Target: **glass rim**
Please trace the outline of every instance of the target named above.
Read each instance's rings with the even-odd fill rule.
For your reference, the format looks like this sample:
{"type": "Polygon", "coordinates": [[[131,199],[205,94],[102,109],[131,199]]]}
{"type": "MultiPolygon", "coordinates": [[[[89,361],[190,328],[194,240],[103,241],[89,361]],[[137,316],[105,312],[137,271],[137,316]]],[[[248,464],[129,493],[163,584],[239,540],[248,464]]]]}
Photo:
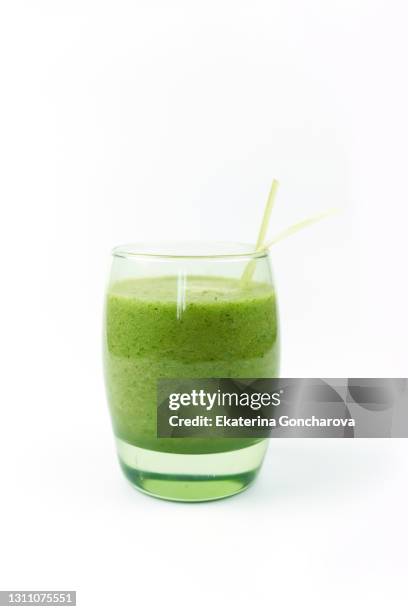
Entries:
{"type": "Polygon", "coordinates": [[[268,249],[255,250],[255,246],[247,243],[218,241],[209,242],[195,241],[164,241],[162,242],[151,242],[129,243],[117,246],[112,251],[112,256],[121,258],[130,259],[177,260],[227,260],[258,259],[268,257],[268,249]]]}

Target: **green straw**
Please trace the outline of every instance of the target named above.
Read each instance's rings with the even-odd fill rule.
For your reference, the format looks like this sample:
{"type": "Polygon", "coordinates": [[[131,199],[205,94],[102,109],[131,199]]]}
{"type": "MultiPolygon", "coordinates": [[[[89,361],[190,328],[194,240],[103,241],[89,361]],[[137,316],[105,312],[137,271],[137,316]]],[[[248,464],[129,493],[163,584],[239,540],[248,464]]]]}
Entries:
{"type": "Polygon", "coordinates": [[[297,223],[290,226],[278,234],[271,240],[267,242],[262,250],[267,250],[271,247],[278,242],[302,229],[323,219],[339,212],[339,209],[333,208],[312,217],[307,218],[297,223]]]}
{"type": "MultiPolygon", "coordinates": [[[[290,226],[278,234],[271,240],[265,243],[265,239],[269,225],[270,217],[275,201],[277,190],[279,186],[278,181],[274,178],[266,204],[263,217],[256,244],[254,254],[269,250],[272,246],[289,236],[299,231],[304,228],[338,212],[338,209],[330,209],[314,216],[310,217],[290,226]]],[[[248,263],[245,268],[241,278],[241,283],[244,284],[250,282],[256,266],[256,261],[253,257],[248,263]]]]}
{"type": "MultiPolygon", "coordinates": [[[[263,217],[258,235],[255,249],[255,253],[265,250],[264,244],[269,225],[270,217],[275,201],[277,191],[279,186],[279,183],[275,178],[272,183],[267,201],[265,207],[263,217]]],[[[241,278],[241,283],[246,284],[251,280],[255,267],[256,260],[252,259],[245,268],[241,278]]]]}

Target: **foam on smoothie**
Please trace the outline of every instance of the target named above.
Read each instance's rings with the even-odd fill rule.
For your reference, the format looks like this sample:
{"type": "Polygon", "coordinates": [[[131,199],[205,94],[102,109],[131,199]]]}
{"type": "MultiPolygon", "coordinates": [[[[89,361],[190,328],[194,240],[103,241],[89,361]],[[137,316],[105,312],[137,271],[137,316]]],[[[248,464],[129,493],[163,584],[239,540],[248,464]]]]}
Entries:
{"type": "Polygon", "coordinates": [[[250,300],[273,293],[271,287],[264,283],[252,282],[248,285],[244,285],[236,279],[221,277],[203,277],[188,277],[184,284],[176,277],[163,277],[135,279],[131,278],[116,282],[109,290],[109,295],[121,297],[127,299],[136,299],[140,301],[166,303],[174,304],[180,294],[180,284],[183,285],[182,290],[189,303],[196,303],[215,304],[219,302],[250,300]]]}

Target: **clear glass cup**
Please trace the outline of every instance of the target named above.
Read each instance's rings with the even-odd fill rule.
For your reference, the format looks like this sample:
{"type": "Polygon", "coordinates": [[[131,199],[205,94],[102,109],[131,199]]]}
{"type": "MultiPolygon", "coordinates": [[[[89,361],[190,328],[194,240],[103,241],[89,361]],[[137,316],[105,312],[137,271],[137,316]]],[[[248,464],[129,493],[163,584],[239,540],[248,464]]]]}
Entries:
{"type": "Polygon", "coordinates": [[[268,252],[254,253],[252,246],[229,243],[126,244],[113,250],[112,267],[106,295],[104,322],[104,363],[106,387],[120,464],[125,475],[134,486],[146,493],[160,498],[182,501],[201,501],[217,499],[238,493],[250,485],[260,468],[267,448],[267,440],[222,438],[210,439],[184,438],[170,439],[157,437],[157,383],[159,379],[241,378],[252,379],[279,376],[279,336],[278,313],[268,252]]]}

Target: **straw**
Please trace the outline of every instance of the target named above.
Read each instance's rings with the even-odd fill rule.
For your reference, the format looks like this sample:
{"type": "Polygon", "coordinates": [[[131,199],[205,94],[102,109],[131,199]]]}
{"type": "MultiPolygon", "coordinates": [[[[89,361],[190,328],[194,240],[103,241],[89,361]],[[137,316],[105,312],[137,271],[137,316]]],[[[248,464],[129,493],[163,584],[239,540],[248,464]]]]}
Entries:
{"type": "Polygon", "coordinates": [[[333,208],[312,217],[307,218],[297,223],[290,226],[278,234],[271,240],[265,244],[262,250],[267,250],[276,243],[293,234],[308,226],[317,222],[331,215],[339,212],[339,209],[333,208]]]}
{"type": "MultiPolygon", "coordinates": [[[[333,208],[303,220],[290,226],[278,234],[269,241],[265,243],[265,238],[268,230],[270,218],[279,185],[278,181],[274,178],[266,204],[263,217],[256,244],[254,254],[268,251],[274,245],[282,240],[306,227],[315,223],[331,215],[339,212],[339,209],[333,208]]],[[[255,269],[256,262],[255,257],[248,262],[241,277],[241,283],[244,284],[250,282],[255,269]]]]}
{"type": "MultiPolygon", "coordinates": [[[[255,253],[265,250],[265,246],[264,243],[268,229],[271,214],[275,201],[277,191],[279,186],[279,183],[275,178],[272,183],[267,201],[265,207],[263,217],[258,235],[255,249],[255,253]]],[[[241,283],[247,283],[251,280],[255,267],[255,260],[252,259],[245,268],[241,278],[241,283]]]]}

